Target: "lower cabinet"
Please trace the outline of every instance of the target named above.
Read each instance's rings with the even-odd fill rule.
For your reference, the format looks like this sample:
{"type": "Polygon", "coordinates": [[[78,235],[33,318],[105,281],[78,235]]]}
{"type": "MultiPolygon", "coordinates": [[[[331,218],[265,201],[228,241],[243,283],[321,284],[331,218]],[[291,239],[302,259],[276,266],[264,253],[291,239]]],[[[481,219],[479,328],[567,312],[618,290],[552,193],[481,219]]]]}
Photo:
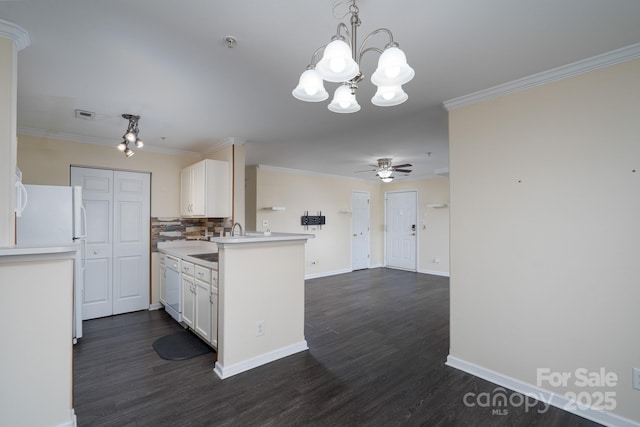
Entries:
{"type": "Polygon", "coordinates": [[[182,265],[182,319],[184,324],[191,329],[201,338],[208,343],[217,349],[217,323],[218,301],[217,271],[187,262],[183,260],[182,265]]]}
{"type": "Polygon", "coordinates": [[[194,325],[195,311],[195,280],[193,277],[182,274],[182,295],[183,299],[182,314],[182,319],[184,324],[193,329],[194,325]]]}
{"type": "Polygon", "coordinates": [[[160,290],[160,295],[159,300],[162,305],[166,305],[166,266],[165,262],[166,258],[165,254],[160,254],[160,272],[159,276],[160,290]]]}
{"type": "Polygon", "coordinates": [[[206,342],[211,342],[211,314],[212,312],[210,299],[211,285],[212,284],[196,279],[195,284],[195,324],[193,328],[195,332],[203,338],[206,342]]]}

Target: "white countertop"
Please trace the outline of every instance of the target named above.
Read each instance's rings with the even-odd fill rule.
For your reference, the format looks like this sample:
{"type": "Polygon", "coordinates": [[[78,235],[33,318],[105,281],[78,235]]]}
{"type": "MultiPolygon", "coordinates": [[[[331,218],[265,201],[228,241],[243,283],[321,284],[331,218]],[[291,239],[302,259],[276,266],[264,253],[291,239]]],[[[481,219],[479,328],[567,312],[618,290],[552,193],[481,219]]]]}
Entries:
{"type": "Polygon", "coordinates": [[[216,270],[218,269],[218,262],[211,262],[189,256],[196,254],[213,253],[218,251],[217,245],[214,243],[206,241],[174,241],[170,242],[158,242],[158,250],[163,253],[174,256],[204,267],[216,270]]]}
{"type": "Polygon", "coordinates": [[[315,234],[284,233],[276,232],[272,232],[268,235],[262,232],[249,231],[240,236],[216,237],[209,238],[213,242],[221,246],[228,244],[266,243],[301,240],[306,240],[311,238],[315,238],[315,234]]]}
{"type": "Polygon", "coordinates": [[[0,247],[0,262],[6,262],[25,261],[41,259],[49,259],[53,257],[58,258],[63,258],[75,256],[76,252],[80,250],[80,243],[75,243],[71,242],[69,243],[52,245],[36,246],[26,246],[0,247]]]}

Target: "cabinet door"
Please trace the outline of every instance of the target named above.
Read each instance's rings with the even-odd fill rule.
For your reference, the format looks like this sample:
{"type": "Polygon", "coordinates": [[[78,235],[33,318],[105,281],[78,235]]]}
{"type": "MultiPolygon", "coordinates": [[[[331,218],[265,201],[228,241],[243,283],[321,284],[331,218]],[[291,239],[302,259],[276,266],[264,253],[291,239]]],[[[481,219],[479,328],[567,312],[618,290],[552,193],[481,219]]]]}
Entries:
{"type": "Polygon", "coordinates": [[[217,349],[218,328],[218,293],[217,276],[217,272],[214,271],[213,273],[210,302],[211,306],[211,337],[210,341],[213,346],[217,349]]]}
{"type": "Polygon", "coordinates": [[[206,177],[206,166],[204,160],[191,166],[191,215],[196,216],[205,216],[206,194],[206,187],[205,183],[206,177]]]}
{"type": "Polygon", "coordinates": [[[195,297],[196,301],[195,320],[195,324],[194,328],[195,332],[208,342],[211,340],[211,305],[210,300],[211,286],[210,284],[196,279],[195,284],[196,293],[195,297]]]}
{"type": "Polygon", "coordinates": [[[184,323],[192,329],[194,325],[195,305],[194,278],[189,276],[183,275],[182,278],[182,293],[183,297],[182,318],[184,323]]]}
{"type": "Polygon", "coordinates": [[[160,285],[160,303],[164,305],[166,305],[166,269],[165,265],[161,264],[159,269],[160,273],[159,275],[160,285]]]}
{"type": "Polygon", "coordinates": [[[183,216],[188,216],[192,215],[191,212],[192,201],[191,192],[191,167],[187,167],[182,169],[180,175],[180,214],[183,216]]]}

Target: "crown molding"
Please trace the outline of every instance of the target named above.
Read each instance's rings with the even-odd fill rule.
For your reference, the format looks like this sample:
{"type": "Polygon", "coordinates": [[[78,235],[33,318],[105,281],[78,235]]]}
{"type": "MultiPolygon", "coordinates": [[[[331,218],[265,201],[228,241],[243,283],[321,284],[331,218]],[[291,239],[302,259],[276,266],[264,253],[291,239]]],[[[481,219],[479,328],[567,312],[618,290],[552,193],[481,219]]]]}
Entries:
{"type": "MultiPolygon", "coordinates": [[[[50,138],[59,140],[83,143],[106,146],[111,146],[115,147],[117,144],[113,140],[102,138],[86,136],[68,133],[47,131],[35,128],[23,127],[18,126],[17,131],[18,134],[33,136],[37,137],[50,138]]],[[[191,157],[200,157],[200,154],[192,151],[156,147],[155,147],[145,143],[143,150],[162,154],[177,155],[191,157]]]]}
{"type": "Polygon", "coordinates": [[[16,46],[18,51],[22,50],[30,45],[30,38],[28,32],[21,27],[17,25],[7,21],[0,19],[0,37],[7,38],[13,40],[16,46]]]}
{"type": "Polygon", "coordinates": [[[318,176],[330,178],[343,179],[351,180],[361,182],[376,183],[369,179],[351,177],[333,174],[311,171],[296,169],[273,166],[261,164],[258,164],[257,167],[263,170],[281,172],[288,173],[292,173],[305,175],[318,176]]]}
{"type": "Polygon", "coordinates": [[[210,146],[203,151],[202,152],[203,155],[212,152],[217,151],[223,148],[233,145],[243,145],[246,141],[245,139],[233,137],[226,137],[220,141],[210,146]]]}
{"type": "Polygon", "coordinates": [[[612,51],[539,73],[476,92],[444,102],[443,107],[448,111],[463,107],[534,87],[550,83],[621,63],[640,58],[640,42],[612,51]]]}

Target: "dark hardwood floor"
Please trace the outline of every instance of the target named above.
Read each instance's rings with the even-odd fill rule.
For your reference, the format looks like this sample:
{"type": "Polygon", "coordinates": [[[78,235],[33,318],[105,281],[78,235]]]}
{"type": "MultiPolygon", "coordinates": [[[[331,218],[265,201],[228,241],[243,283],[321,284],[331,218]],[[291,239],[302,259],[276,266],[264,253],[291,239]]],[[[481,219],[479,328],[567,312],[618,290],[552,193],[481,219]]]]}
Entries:
{"type": "Polygon", "coordinates": [[[185,361],[167,361],[160,358],[152,347],[154,339],[182,329],[163,310],[139,312],[84,322],[84,336],[74,348],[75,408],[79,426],[415,426],[593,426],[597,424],[552,407],[540,415],[541,405],[525,411],[524,407],[507,407],[507,415],[492,414],[492,407],[466,407],[463,398],[467,392],[494,392],[496,385],[444,365],[449,349],[449,297],[448,278],[387,269],[373,269],[306,281],[306,333],[309,350],[232,377],[222,381],[212,371],[216,353],[210,353],[185,361]]]}

